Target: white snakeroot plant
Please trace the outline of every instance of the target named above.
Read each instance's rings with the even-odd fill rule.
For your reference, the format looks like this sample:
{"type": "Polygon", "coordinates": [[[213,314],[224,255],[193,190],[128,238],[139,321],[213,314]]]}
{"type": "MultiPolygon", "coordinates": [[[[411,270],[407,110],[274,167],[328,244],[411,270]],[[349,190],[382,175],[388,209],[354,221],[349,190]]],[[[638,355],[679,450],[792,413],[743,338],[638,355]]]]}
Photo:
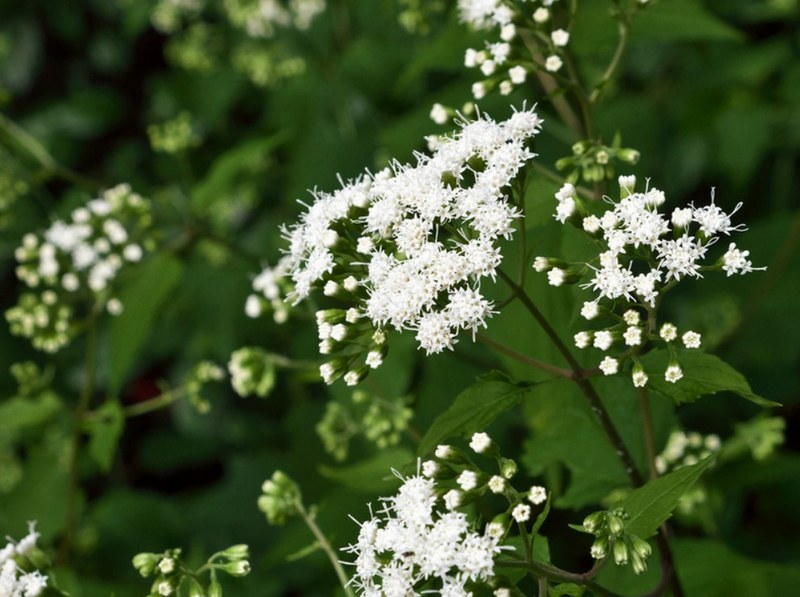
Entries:
{"type": "Polygon", "coordinates": [[[47,587],[48,577],[37,570],[30,570],[28,565],[25,570],[19,565],[37,548],[36,544],[40,535],[35,529],[35,522],[30,522],[28,534],[19,541],[15,542],[9,538],[7,543],[0,551],[0,595],[11,597],[37,597],[43,593],[47,587]]]}
{"type": "Polygon", "coordinates": [[[494,277],[502,258],[498,241],[511,238],[519,211],[507,198],[508,187],[533,155],[527,144],[540,130],[541,121],[533,109],[523,109],[499,123],[484,115],[472,122],[462,122],[460,132],[441,140],[432,156],[417,154],[416,165],[395,164],[376,174],[365,174],[332,193],[313,191],[314,201],[296,224],[282,229],[289,247],[275,268],[266,268],[254,281],[255,294],[248,301],[248,314],[258,314],[267,302],[274,305],[283,293],[294,305],[307,298],[317,289],[340,305],[317,314],[321,353],[339,356],[321,366],[320,373],[328,384],[343,376],[348,384],[358,383],[370,369],[379,366],[386,351],[384,328],[414,331],[420,348],[430,354],[453,348],[460,331],[477,332],[494,313],[493,303],[481,293],[481,279],[494,277]]]}

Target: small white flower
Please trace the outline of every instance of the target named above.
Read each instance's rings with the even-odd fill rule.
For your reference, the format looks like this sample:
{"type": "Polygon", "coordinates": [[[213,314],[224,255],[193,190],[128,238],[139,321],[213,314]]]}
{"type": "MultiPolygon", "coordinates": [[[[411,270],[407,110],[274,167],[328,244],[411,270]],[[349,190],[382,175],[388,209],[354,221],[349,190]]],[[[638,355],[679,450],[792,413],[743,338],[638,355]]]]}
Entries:
{"type": "Polygon", "coordinates": [[[528,500],[535,505],[539,505],[545,502],[547,498],[547,493],[545,488],[541,486],[533,486],[529,489],[528,496],[528,500]]]}
{"type": "Polygon", "coordinates": [[[524,523],[530,519],[531,512],[531,508],[529,505],[521,503],[514,507],[512,511],[512,518],[519,523],[524,523]]]}
{"type": "Polygon", "coordinates": [[[647,384],[648,378],[647,374],[641,369],[634,369],[632,376],[632,382],[635,387],[643,387],[647,384]]]}
{"type": "Polygon", "coordinates": [[[164,574],[169,574],[175,570],[175,560],[170,557],[165,557],[160,560],[158,567],[160,572],[164,574]]]}
{"type": "Polygon", "coordinates": [[[506,481],[503,477],[498,475],[493,475],[489,480],[488,484],[487,484],[490,491],[495,494],[501,494],[505,490],[506,486],[506,481]]]}
{"type": "Polygon", "coordinates": [[[576,346],[581,349],[584,349],[590,346],[592,341],[592,336],[590,332],[582,331],[574,335],[574,342],[576,346]]]}
{"type": "Polygon", "coordinates": [[[443,125],[447,123],[449,119],[449,115],[447,109],[443,105],[439,103],[435,103],[432,108],[430,113],[430,117],[433,122],[439,125],[443,125]]]}
{"type": "Polygon", "coordinates": [[[590,234],[594,234],[598,232],[601,227],[601,223],[600,219],[593,215],[589,215],[583,219],[582,226],[585,231],[590,234]]]}
{"type": "Polygon", "coordinates": [[[108,300],[106,304],[106,308],[109,314],[116,316],[120,315],[123,311],[124,307],[122,303],[118,298],[115,297],[108,300]]]}
{"type": "Polygon", "coordinates": [[[691,349],[695,349],[700,347],[701,343],[701,336],[699,333],[692,331],[688,331],[682,335],[682,341],[685,347],[691,349]]]}
{"type": "Polygon", "coordinates": [[[534,259],[532,266],[534,270],[540,273],[547,271],[550,267],[549,261],[546,257],[538,256],[534,259]]]}
{"type": "Polygon", "coordinates": [[[361,377],[358,372],[354,371],[348,371],[343,378],[346,385],[351,387],[357,385],[361,379],[361,377]]]}
{"type": "Polygon", "coordinates": [[[513,84],[518,85],[522,84],[526,81],[527,75],[527,71],[522,65],[518,65],[508,70],[508,74],[509,78],[513,84]]]}
{"type": "Polygon", "coordinates": [[[606,377],[617,373],[619,369],[619,363],[617,359],[607,356],[598,364],[600,369],[606,377]]]}
{"type": "Polygon", "coordinates": [[[502,80],[498,87],[499,93],[504,96],[510,95],[513,90],[513,85],[511,81],[507,80],[502,80]]]}
{"type": "Polygon", "coordinates": [[[462,494],[459,490],[453,489],[446,492],[443,496],[443,500],[446,508],[451,511],[456,509],[461,506],[462,500],[462,494]]]}
{"type": "Polygon", "coordinates": [[[560,268],[552,268],[547,274],[549,284],[556,287],[563,285],[565,278],[565,271],[560,268]]]}
{"type": "Polygon", "coordinates": [[[548,9],[543,7],[539,7],[534,11],[533,16],[534,21],[538,24],[542,24],[548,21],[550,17],[550,13],[548,9]]]}
{"type": "Polygon", "coordinates": [[[435,476],[439,469],[439,465],[436,461],[432,460],[428,460],[422,463],[422,474],[426,477],[431,478],[435,476]]]}
{"type": "Polygon", "coordinates": [[[609,349],[613,343],[614,339],[613,335],[610,331],[606,330],[595,332],[593,342],[594,347],[604,351],[609,349]]]}
{"type": "Polygon", "coordinates": [[[626,346],[638,346],[642,344],[642,329],[636,326],[631,326],[626,329],[623,336],[626,346]]]}
{"type": "Polygon", "coordinates": [[[465,53],[464,63],[465,67],[470,68],[474,68],[478,63],[478,52],[474,49],[468,48],[465,53]]]}
{"type": "Polygon", "coordinates": [[[501,28],[500,37],[503,41],[509,42],[515,38],[516,34],[516,26],[512,23],[508,23],[501,28]]]}
{"type": "Polygon", "coordinates": [[[624,322],[630,326],[638,325],[640,323],[641,317],[640,313],[634,309],[629,309],[623,314],[623,318],[624,322]]]}
{"type": "Polygon", "coordinates": [[[563,47],[567,45],[569,40],[570,34],[563,29],[557,29],[551,33],[551,39],[554,45],[558,47],[563,47]]]}
{"type": "Polygon", "coordinates": [[[463,491],[467,492],[472,490],[477,487],[478,479],[478,474],[474,471],[468,470],[464,470],[458,477],[456,481],[463,491]]]}
{"type": "Polygon", "coordinates": [[[672,364],[668,366],[664,376],[666,381],[671,383],[675,383],[683,378],[683,372],[681,368],[678,364],[672,364]]]}
{"type": "Polygon", "coordinates": [[[684,229],[688,227],[692,221],[692,209],[688,207],[686,208],[677,208],[673,210],[671,219],[672,223],[675,228],[684,229]]]}
{"type": "Polygon", "coordinates": [[[595,318],[599,315],[599,304],[595,301],[587,301],[583,303],[583,304],[580,312],[581,316],[587,320],[591,320],[595,318]]]}
{"type": "Polygon", "coordinates": [[[618,177],[618,183],[621,189],[627,191],[627,195],[633,193],[636,183],[636,175],[622,175],[618,177]]]}
{"type": "Polygon", "coordinates": [[[370,351],[367,355],[365,362],[370,368],[375,369],[381,366],[383,362],[383,358],[382,354],[378,351],[370,351]]]}
{"type": "Polygon", "coordinates": [[[670,342],[674,341],[677,337],[677,330],[676,326],[670,323],[666,323],[661,326],[659,333],[660,337],[666,342],[670,342]]]}
{"type": "Polygon", "coordinates": [[[477,82],[472,85],[471,90],[473,97],[477,100],[483,99],[487,92],[487,88],[483,82],[477,82]]]}
{"type": "Polygon", "coordinates": [[[481,64],[480,69],[483,74],[488,77],[492,75],[496,71],[497,65],[494,60],[489,59],[485,61],[481,64]]]}
{"type": "Polygon", "coordinates": [[[481,454],[486,452],[491,445],[492,441],[489,435],[484,432],[477,432],[472,435],[470,443],[470,448],[477,453],[481,454]]]}
{"type": "Polygon", "coordinates": [[[551,55],[546,59],[545,64],[545,69],[549,72],[557,72],[562,67],[563,63],[562,59],[556,55],[551,55]]]}

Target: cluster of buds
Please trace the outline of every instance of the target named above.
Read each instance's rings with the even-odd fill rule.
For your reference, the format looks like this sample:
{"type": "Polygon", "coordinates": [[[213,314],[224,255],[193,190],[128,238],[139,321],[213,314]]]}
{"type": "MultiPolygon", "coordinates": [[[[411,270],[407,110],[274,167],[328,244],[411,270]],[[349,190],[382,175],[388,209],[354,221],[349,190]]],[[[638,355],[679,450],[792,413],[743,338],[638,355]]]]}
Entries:
{"type": "Polygon", "coordinates": [[[590,551],[591,556],[596,559],[604,559],[611,554],[617,566],[624,566],[630,563],[635,574],[640,574],[647,570],[647,560],[652,552],[651,546],[644,540],[635,535],[625,532],[625,521],[629,519],[629,514],[620,508],[614,510],[594,512],[585,518],[581,526],[574,526],[575,529],[596,536],[590,551]]]}
{"type": "Polygon", "coordinates": [[[209,383],[222,381],[225,376],[224,370],[216,364],[210,361],[201,361],[192,368],[184,381],[184,388],[188,401],[199,413],[204,414],[208,413],[210,409],[210,403],[203,395],[203,389],[209,383]]]}
{"type": "Polygon", "coordinates": [[[615,172],[614,163],[619,162],[629,165],[637,164],[640,154],[636,149],[622,147],[620,137],[616,136],[611,145],[605,145],[599,141],[589,140],[580,141],[572,145],[572,155],[556,160],[556,168],[560,171],[566,171],[565,178],[571,183],[576,183],[580,178],[589,183],[613,179],[615,172]]]}
{"type": "Polygon", "coordinates": [[[423,476],[441,481],[440,489],[445,506],[451,510],[467,505],[487,493],[504,496],[508,502],[508,509],[494,518],[490,526],[493,532],[503,536],[507,533],[511,519],[521,524],[527,523],[531,518],[532,510],[531,505],[538,506],[547,501],[547,492],[542,486],[531,486],[527,492],[520,492],[509,482],[517,474],[518,466],[514,460],[502,456],[496,443],[484,432],[478,432],[472,435],[469,445],[471,450],[475,454],[493,458],[496,463],[497,472],[487,472],[474,462],[467,453],[451,445],[442,444],[436,447],[434,459],[425,461],[422,465],[423,476]]]}
{"type": "Polygon", "coordinates": [[[258,507],[266,516],[269,523],[275,525],[283,525],[291,518],[299,513],[302,502],[302,497],[299,485],[279,469],[273,473],[272,477],[264,482],[262,486],[262,494],[258,500],[258,507]]]}
{"type": "Polygon", "coordinates": [[[244,397],[255,395],[263,398],[269,394],[275,384],[275,364],[270,354],[258,347],[244,347],[232,352],[228,365],[228,369],[232,386],[239,396],[244,397]]]}
{"type": "Polygon", "coordinates": [[[151,219],[149,203],[123,183],[104,192],[101,196],[72,211],[69,220],[57,220],[41,234],[28,233],[14,253],[19,264],[16,270],[17,277],[34,292],[24,292],[16,306],[6,312],[12,333],[30,338],[34,347],[47,352],[55,352],[67,344],[75,333],[75,317],[87,315],[86,310],[95,312],[104,307],[112,315],[121,314],[123,306],[119,299],[113,296],[112,283],[128,265],[140,261],[153,242],[147,234],[151,219]]]}
{"type": "Polygon", "coordinates": [[[182,550],[178,548],[169,549],[161,553],[153,553],[145,552],[137,554],[132,561],[133,566],[144,578],[155,576],[148,597],[167,597],[173,595],[187,595],[191,597],[222,597],[223,593],[221,585],[217,578],[218,573],[224,573],[234,577],[241,577],[250,573],[249,550],[248,545],[238,544],[212,555],[199,570],[193,571],[181,558],[182,550]],[[201,572],[209,571],[209,579],[207,584],[203,583],[200,576],[201,572]]]}
{"type": "Polygon", "coordinates": [[[566,183],[556,194],[557,206],[554,218],[563,224],[569,222],[591,238],[600,248],[599,256],[591,261],[572,263],[562,259],[537,257],[533,264],[535,271],[546,274],[550,285],[557,286],[579,283],[586,275],[593,278],[580,286],[596,291],[599,296],[583,304],[581,314],[585,319],[606,324],[602,329],[575,334],[575,343],[580,349],[593,347],[606,352],[615,345],[622,349],[616,357],[606,355],[599,366],[604,375],[617,375],[626,359],[632,361],[631,375],[634,386],[643,387],[648,383],[648,375],[637,358],[656,343],[663,343],[672,357],[663,375],[666,381],[674,383],[684,377],[676,348],[678,338],[685,349],[698,349],[702,343],[700,334],[690,329],[680,333],[673,323],[664,323],[658,328],[656,314],[663,295],[685,278],[701,278],[703,271],[715,270],[743,274],[757,270],[747,258],[749,252],[737,250],[734,243],[716,263],[703,264],[707,251],[721,236],[745,230],[744,225],[732,225],[731,216],[741,207],[740,203],[729,215],[713,202],[707,206],[676,208],[669,219],[660,210],[666,200],[664,193],[655,188],[635,193],[636,177],[620,176],[620,202],[606,201],[610,206],[601,213],[591,213],[596,207],[584,204],[572,183],[566,183]]]}
{"type": "Polygon", "coordinates": [[[361,435],[381,449],[397,445],[413,416],[413,410],[409,407],[410,397],[386,397],[371,394],[357,389],[351,396],[351,402],[339,401],[328,401],[325,414],[316,427],[317,433],[321,439],[326,450],[338,460],[346,459],[350,440],[357,435],[361,435]]]}

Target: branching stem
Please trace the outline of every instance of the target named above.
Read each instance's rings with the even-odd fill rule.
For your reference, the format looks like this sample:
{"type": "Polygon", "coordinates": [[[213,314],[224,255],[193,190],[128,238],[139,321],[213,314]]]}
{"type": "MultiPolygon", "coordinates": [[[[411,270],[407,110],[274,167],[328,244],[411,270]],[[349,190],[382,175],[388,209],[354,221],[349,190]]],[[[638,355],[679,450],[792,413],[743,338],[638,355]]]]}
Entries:
{"type": "Polygon", "coordinates": [[[326,554],[334,569],[342,587],[348,597],[354,597],[354,593],[348,584],[348,580],[340,561],[338,559],[336,553],[331,545],[316,523],[314,515],[308,512],[300,499],[296,499],[295,505],[307,526],[311,531],[320,547],[326,554]]]}

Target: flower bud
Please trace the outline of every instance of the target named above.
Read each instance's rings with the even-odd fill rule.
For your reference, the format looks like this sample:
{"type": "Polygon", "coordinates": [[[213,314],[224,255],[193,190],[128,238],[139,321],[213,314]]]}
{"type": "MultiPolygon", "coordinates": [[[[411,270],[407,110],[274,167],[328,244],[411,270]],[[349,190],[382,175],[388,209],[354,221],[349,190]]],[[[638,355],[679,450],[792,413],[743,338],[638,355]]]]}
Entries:
{"type": "Polygon", "coordinates": [[[207,597],[222,597],[223,594],[221,585],[214,576],[211,581],[209,585],[207,593],[207,597]]]}
{"type": "Polygon", "coordinates": [[[504,457],[500,457],[498,460],[499,465],[502,476],[508,479],[512,478],[518,471],[518,467],[517,463],[513,460],[504,457]]]}
{"type": "Polygon", "coordinates": [[[245,576],[251,571],[251,566],[247,560],[238,560],[240,561],[230,562],[219,567],[222,570],[232,576],[237,577],[245,576]]]}
{"type": "Polygon", "coordinates": [[[463,464],[469,461],[464,454],[458,449],[450,445],[445,444],[441,444],[436,447],[435,454],[436,458],[452,464],[463,464]]]}
{"type": "Polygon", "coordinates": [[[624,541],[616,541],[613,546],[613,552],[614,560],[617,565],[626,565],[628,562],[628,549],[624,541]]]}
{"type": "Polygon", "coordinates": [[[614,513],[608,515],[608,527],[610,532],[612,536],[619,536],[624,529],[624,524],[622,520],[619,516],[614,513]]]}
{"type": "Polygon", "coordinates": [[[598,537],[593,543],[590,550],[590,554],[592,558],[597,559],[601,559],[605,558],[608,552],[608,539],[605,537],[598,537]]]}
{"type": "Polygon", "coordinates": [[[647,559],[652,553],[652,548],[648,542],[635,535],[628,535],[632,551],[633,552],[643,559],[647,559]]]}
{"type": "Polygon", "coordinates": [[[230,560],[236,560],[247,559],[249,556],[249,549],[248,545],[244,544],[238,544],[230,547],[221,552],[220,555],[230,560]]]}
{"type": "Polygon", "coordinates": [[[132,561],[133,567],[138,570],[142,577],[147,577],[154,571],[161,556],[151,553],[140,553],[135,555],[132,561]]]}
{"type": "Polygon", "coordinates": [[[189,597],[206,597],[206,594],[203,588],[196,580],[190,579],[189,582],[189,589],[188,593],[189,597]]]}
{"type": "Polygon", "coordinates": [[[598,511],[589,515],[584,519],[583,523],[583,527],[587,532],[594,533],[600,529],[601,529],[604,524],[606,516],[606,511],[598,511]]]}

